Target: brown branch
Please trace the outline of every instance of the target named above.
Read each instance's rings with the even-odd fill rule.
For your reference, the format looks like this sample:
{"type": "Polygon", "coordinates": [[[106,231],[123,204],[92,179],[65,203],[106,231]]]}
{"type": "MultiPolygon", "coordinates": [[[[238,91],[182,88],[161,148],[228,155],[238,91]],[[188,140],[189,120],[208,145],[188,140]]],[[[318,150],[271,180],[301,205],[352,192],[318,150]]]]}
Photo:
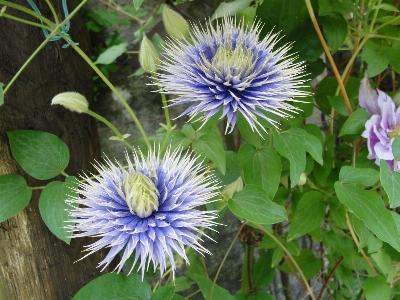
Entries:
{"type": "Polygon", "coordinates": [[[322,299],[326,291],[327,286],[330,280],[333,276],[336,270],[340,265],[343,261],[344,259],[343,255],[336,264],[326,279],[324,283],[320,293],[318,297],[318,300],[322,299]]]}

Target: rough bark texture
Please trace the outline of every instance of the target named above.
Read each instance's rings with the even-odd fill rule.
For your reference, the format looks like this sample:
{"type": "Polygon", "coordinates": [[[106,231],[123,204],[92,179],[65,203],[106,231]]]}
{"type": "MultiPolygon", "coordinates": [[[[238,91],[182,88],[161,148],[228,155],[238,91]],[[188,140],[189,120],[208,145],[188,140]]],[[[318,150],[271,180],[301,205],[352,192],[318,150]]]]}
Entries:
{"type": "MultiPolygon", "coordinates": [[[[60,92],[76,91],[91,99],[93,91],[91,70],[72,48],[63,49],[64,40],[50,42],[32,61],[5,96],[5,104],[0,107],[0,174],[15,173],[22,174],[27,180],[29,186],[42,186],[48,182],[36,180],[25,173],[12,158],[6,132],[19,129],[36,130],[50,132],[61,138],[69,147],[71,160],[65,172],[74,176],[84,170],[94,171],[90,163],[95,159],[100,160],[100,151],[95,121],[88,116],[70,112],[59,106],[50,106],[51,98],[60,92]]],[[[96,267],[104,256],[105,252],[99,252],[81,261],[73,263],[83,256],[81,250],[94,240],[81,238],[73,241],[68,245],[54,236],[47,228],[41,219],[38,207],[39,191],[34,191],[33,196],[27,208],[12,218],[0,224],[0,298],[9,300],[18,299],[71,299],[83,285],[102,274],[96,267]]],[[[41,29],[12,21],[0,17],[0,82],[7,84],[18,70],[44,39],[41,29]]],[[[70,34],[74,42],[78,42],[83,50],[88,53],[90,48],[89,37],[83,22],[77,14],[71,21],[70,34]]],[[[39,0],[37,4],[43,15],[51,19],[51,13],[44,0],[39,0]]],[[[9,8],[6,13],[36,22],[34,18],[9,8]]],[[[61,1],[52,1],[61,20],[64,18],[61,7],[61,1]]],[[[18,0],[12,2],[27,6],[27,1],[18,0]]],[[[74,1],[69,1],[70,12],[75,5],[74,1]]]]}

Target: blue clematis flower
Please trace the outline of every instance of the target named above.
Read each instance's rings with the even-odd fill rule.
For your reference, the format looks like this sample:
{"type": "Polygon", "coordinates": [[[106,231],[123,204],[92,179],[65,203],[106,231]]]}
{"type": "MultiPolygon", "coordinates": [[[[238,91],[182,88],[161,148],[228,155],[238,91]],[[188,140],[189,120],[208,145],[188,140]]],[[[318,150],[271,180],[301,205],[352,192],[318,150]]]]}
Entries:
{"type": "Polygon", "coordinates": [[[158,79],[165,93],[179,95],[176,99],[171,100],[170,106],[188,103],[192,104],[179,116],[187,115],[191,118],[202,113],[201,119],[205,122],[222,108],[222,118],[227,116],[227,125],[226,132],[232,132],[240,112],[254,130],[258,131],[258,127],[265,131],[257,119],[257,116],[267,120],[276,126],[277,122],[267,117],[264,112],[270,112],[284,118],[291,117],[290,112],[296,112],[297,108],[287,102],[296,97],[308,96],[306,92],[299,90],[304,82],[301,78],[304,74],[304,62],[295,62],[296,57],[287,53],[292,48],[290,44],[277,49],[273,49],[279,39],[278,34],[269,33],[263,40],[259,41],[259,34],[261,27],[261,22],[257,23],[250,28],[245,27],[241,21],[238,26],[233,18],[224,18],[214,29],[211,24],[207,24],[205,29],[193,25],[191,36],[192,41],[172,39],[166,43],[160,69],[164,72],[158,74],[158,79]]]}
{"type": "Polygon", "coordinates": [[[115,257],[122,251],[122,258],[116,269],[119,273],[130,256],[134,254],[134,263],[129,274],[137,261],[143,277],[151,260],[156,270],[158,266],[162,275],[170,264],[173,275],[176,268],[173,251],[188,261],[185,251],[186,246],[190,247],[199,253],[210,253],[199,242],[204,229],[209,229],[218,224],[213,221],[217,216],[215,211],[203,211],[195,208],[210,202],[217,194],[217,182],[203,165],[196,163],[197,157],[188,152],[183,154],[179,149],[173,152],[167,151],[163,158],[151,151],[146,158],[141,154],[133,154],[133,164],[127,155],[128,166],[125,170],[119,163],[115,164],[108,160],[106,165],[96,165],[99,175],[94,175],[94,180],[86,176],[85,181],[81,183],[78,191],[81,197],[66,201],[75,205],[69,212],[72,225],[67,227],[73,232],[72,238],[87,236],[100,237],[99,241],[87,246],[88,253],[85,257],[103,248],[110,248],[109,252],[99,266],[106,268],[115,257]]]}

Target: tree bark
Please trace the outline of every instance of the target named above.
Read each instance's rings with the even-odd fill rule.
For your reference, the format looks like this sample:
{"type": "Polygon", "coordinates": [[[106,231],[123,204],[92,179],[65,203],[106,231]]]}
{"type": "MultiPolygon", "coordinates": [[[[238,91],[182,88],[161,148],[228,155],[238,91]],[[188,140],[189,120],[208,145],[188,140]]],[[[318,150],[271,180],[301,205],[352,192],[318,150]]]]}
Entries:
{"type": "MultiPolygon", "coordinates": [[[[71,47],[63,49],[64,39],[46,45],[23,72],[5,96],[5,104],[0,107],[0,175],[11,173],[19,173],[25,177],[29,186],[44,186],[47,182],[34,179],[25,173],[12,157],[7,136],[8,131],[23,129],[49,132],[61,138],[67,145],[70,151],[70,162],[66,170],[68,175],[76,175],[86,170],[95,172],[91,164],[95,160],[100,161],[100,149],[95,121],[89,115],[73,113],[60,106],[50,106],[51,100],[56,94],[67,91],[75,91],[84,95],[90,100],[93,96],[92,70],[71,47]]],[[[96,266],[105,257],[105,252],[100,251],[80,261],[75,262],[82,257],[83,246],[92,243],[94,239],[84,238],[75,239],[68,245],[54,236],[47,228],[40,216],[38,205],[39,191],[34,191],[31,201],[25,209],[12,218],[0,223],[0,298],[9,300],[18,299],[71,299],[81,287],[102,274],[96,266]]],[[[0,81],[6,85],[23,64],[42,42],[44,37],[40,28],[19,23],[2,17],[0,21],[0,81]]],[[[89,36],[81,17],[77,15],[72,18],[70,34],[73,41],[78,42],[83,51],[90,53],[89,36]]],[[[44,0],[38,0],[37,4],[43,15],[52,20],[51,13],[44,0]]],[[[35,18],[7,7],[7,13],[35,22],[39,22],[35,18]]],[[[53,2],[60,20],[64,19],[60,0],[53,2]]],[[[29,8],[26,1],[16,0],[14,2],[29,8]]],[[[70,13],[75,6],[75,2],[71,0],[68,4],[70,13]]],[[[61,176],[55,180],[63,180],[61,176]]]]}

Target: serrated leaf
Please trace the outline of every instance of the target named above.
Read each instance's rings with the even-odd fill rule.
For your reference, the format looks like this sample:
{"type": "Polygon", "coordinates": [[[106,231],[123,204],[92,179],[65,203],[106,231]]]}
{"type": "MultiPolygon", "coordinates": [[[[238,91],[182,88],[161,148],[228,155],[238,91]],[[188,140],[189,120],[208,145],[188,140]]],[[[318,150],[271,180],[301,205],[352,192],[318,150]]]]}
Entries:
{"type": "Polygon", "coordinates": [[[336,182],[334,186],[339,200],[346,206],[351,209],[354,214],[360,219],[364,221],[367,227],[380,239],[390,244],[394,248],[400,251],[400,239],[397,231],[392,229],[397,227],[389,210],[386,209],[382,200],[374,191],[364,190],[358,187],[349,185],[343,185],[339,182],[336,182]]]}
{"type": "Polygon", "coordinates": [[[383,276],[378,276],[374,277],[370,277],[365,280],[363,286],[364,291],[366,298],[366,300],[388,300],[390,299],[391,289],[389,285],[383,276]]]}
{"type": "Polygon", "coordinates": [[[386,161],[382,160],[380,162],[380,175],[381,183],[387,194],[389,199],[390,207],[393,208],[400,206],[400,173],[398,172],[393,172],[391,171],[389,166],[386,161]]]}
{"type": "Polygon", "coordinates": [[[213,282],[209,279],[203,276],[199,275],[195,275],[195,280],[199,287],[205,299],[206,300],[210,299],[211,291],[212,293],[212,299],[218,299],[235,300],[235,298],[226,290],[219,286],[219,285],[215,284],[213,289],[213,282]]]}
{"type": "Polygon", "coordinates": [[[355,134],[359,135],[360,134],[365,130],[365,124],[367,121],[371,116],[366,110],[365,108],[358,108],[345,122],[342,127],[340,131],[339,137],[350,134],[355,134]]]}
{"type": "Polygon", "coordinates": [[[137,299],[144,300],[150,300],[152,296],[151,288],[147,282],[142,280],[140,276],[133,273],[128,276],[123,274],[109,273],[101,276],[91,281],[81,289],[78,292],[73,298],[73,300],[108,300],[112,299],[125,300],[137,299]]]}
{"type": "Polygon", "coordinates": [[[345,18],[344,18],[342,14],[335,12],[329,14],[318,18],[318,23],[322,24],[324,36],[326,37],[327,41],[332,53],[335,53],[344,42],[346,38],[348,30],[347,26],[347,22],[345,18]]]}
{"type": "Polygon", "coordinates": [[[377,75],[386,69],[388,65],[389,61],[389,60],[386,56],[382,54],[382,51],[379,44],[370,39],[365,44],[363,48],[363,51],[361,55],[361,59],[366,62],[367,62],[368,66],[367,68],[369,77],[373,77],[377,75]]]}
{"type": "Polygon", "coordinates": [[[8,174],[0,176],[0,223],[12,217],[24,209],[28,204],[31,198],[32,192],[31,188],[27,184],[26,180],[19,174],[8,174]]]}
{"type": "Polygon", "coordinates": [[[324,201],[324,195],[317,191],[311,191],[304,194],[297,205],[296,209],[291,220],[291,223],[287,239],[289,241],[296,239],[301,236],[312,231],[320,225],[324,218],[326,210],[326,205],[324,201]]]}
{"type": "Polygon", "coordinates": [[[260,149],[255,149],[252,145],[246,144],[239,149],[238,156],[238,162],[242,165],[244,178],[246,184],[254,184],[264,189],[268,194],[270,198],[273,198],[278,188],[280,180],[281,170],[281,162],[277,153],[271,147],[263,147],[260,149]]]}
{"type": "Polygon", "coordinates": [[[373,169],[367,168],[356,168],[349,166],[343,166],[340,171],[339,176],[339,180],[343,185],[343,183],[356,184],[367,186],[371,186],[375,184],[379,179],[379,172],[373,169]]]}
{"type": "Polygon", "coordinates": [[[122,43],[118,45],[115,45],[107,49],[102,53],[101,53],[97,59],[94,63],[97,64],[103,64],[107,65],[112,63],[127,50],[127,47],[126,43],[122,43]]]}
{"type": "Polygon", "coordinates": [[[159,288],[154,292],[152,297],[151,300],[169,300],[173,297],[175,290],[174,286],[170,286],[166,285],[168,286],[163,286],[159,288]]]}
{"type": "Polygon", "coordinates": [[[198,154],[206,157],[212,160],[218,167],[222,174],[225,174],[226,167],[226,163],[225,154],[223,147],[222,139],[220,134],[217,134],[211,131],[211,132],[205,134],[201,136],[198,140],[194,140],[192,144],[193,151],[198,154]]]}
{"type": "Polygon", "coordinates": [[[12,153],[14,157],[23,169],[30,175],[38,179],[45,180],[52,178],[58,175],[67,167],[69,160],[69,150],[63,141],[54,135],[49,133],[36,131],[23,130],[14,131],[8,132],[9,139],[12,153]]]}
{"type": "Polygon", "coordinates": [[[78,194],[76,191],[79,181],[74,177],[67,177],[65,182],[55,181],[49,183],[42,191],[39,200],[39,208],[41,216],[46,225],[54,235],[68,244],[69,244],[72,239],[68,237],[72,233],[66,229],[66,221],[70,219],[67,209],[72,208],[64,201],[67,199],[72,199],[77,198],[78,194]]]}
{"type": "Polygon", "coordinates": [[[285,208],[269,200],[267,192],[257,186],[251,185],[246,185],[246,187],[241,191],[234,194],[233,199],[229,199],[228,203],[229,207],[234,214],[241,218],[243,218],[255,223],[264,224],[272,224],[287,220],[287,214],[285,208]]]}
{"type": "Polygon", "coordinates": [[[301,173],[305,170],[306,162],[306,156],[305,145],[304,140],[300,139],[297,135],[290,133],[292,132],[287,131],[280,134],[274,132],[274,142],[276,151],[281,155],[287,158],[290,162],[290,173],[291,187],[295,186],[299,180],[301,173]]]}
{"type": "Polygon", "coordinates": [[[212,21],[218,18],[232,16],[250,6],[251,0],[237,0],[232,2],[226,3],[227,2],[222,2],[215,11],[212,17],[211,16],[211,21],[212,21]]]}

